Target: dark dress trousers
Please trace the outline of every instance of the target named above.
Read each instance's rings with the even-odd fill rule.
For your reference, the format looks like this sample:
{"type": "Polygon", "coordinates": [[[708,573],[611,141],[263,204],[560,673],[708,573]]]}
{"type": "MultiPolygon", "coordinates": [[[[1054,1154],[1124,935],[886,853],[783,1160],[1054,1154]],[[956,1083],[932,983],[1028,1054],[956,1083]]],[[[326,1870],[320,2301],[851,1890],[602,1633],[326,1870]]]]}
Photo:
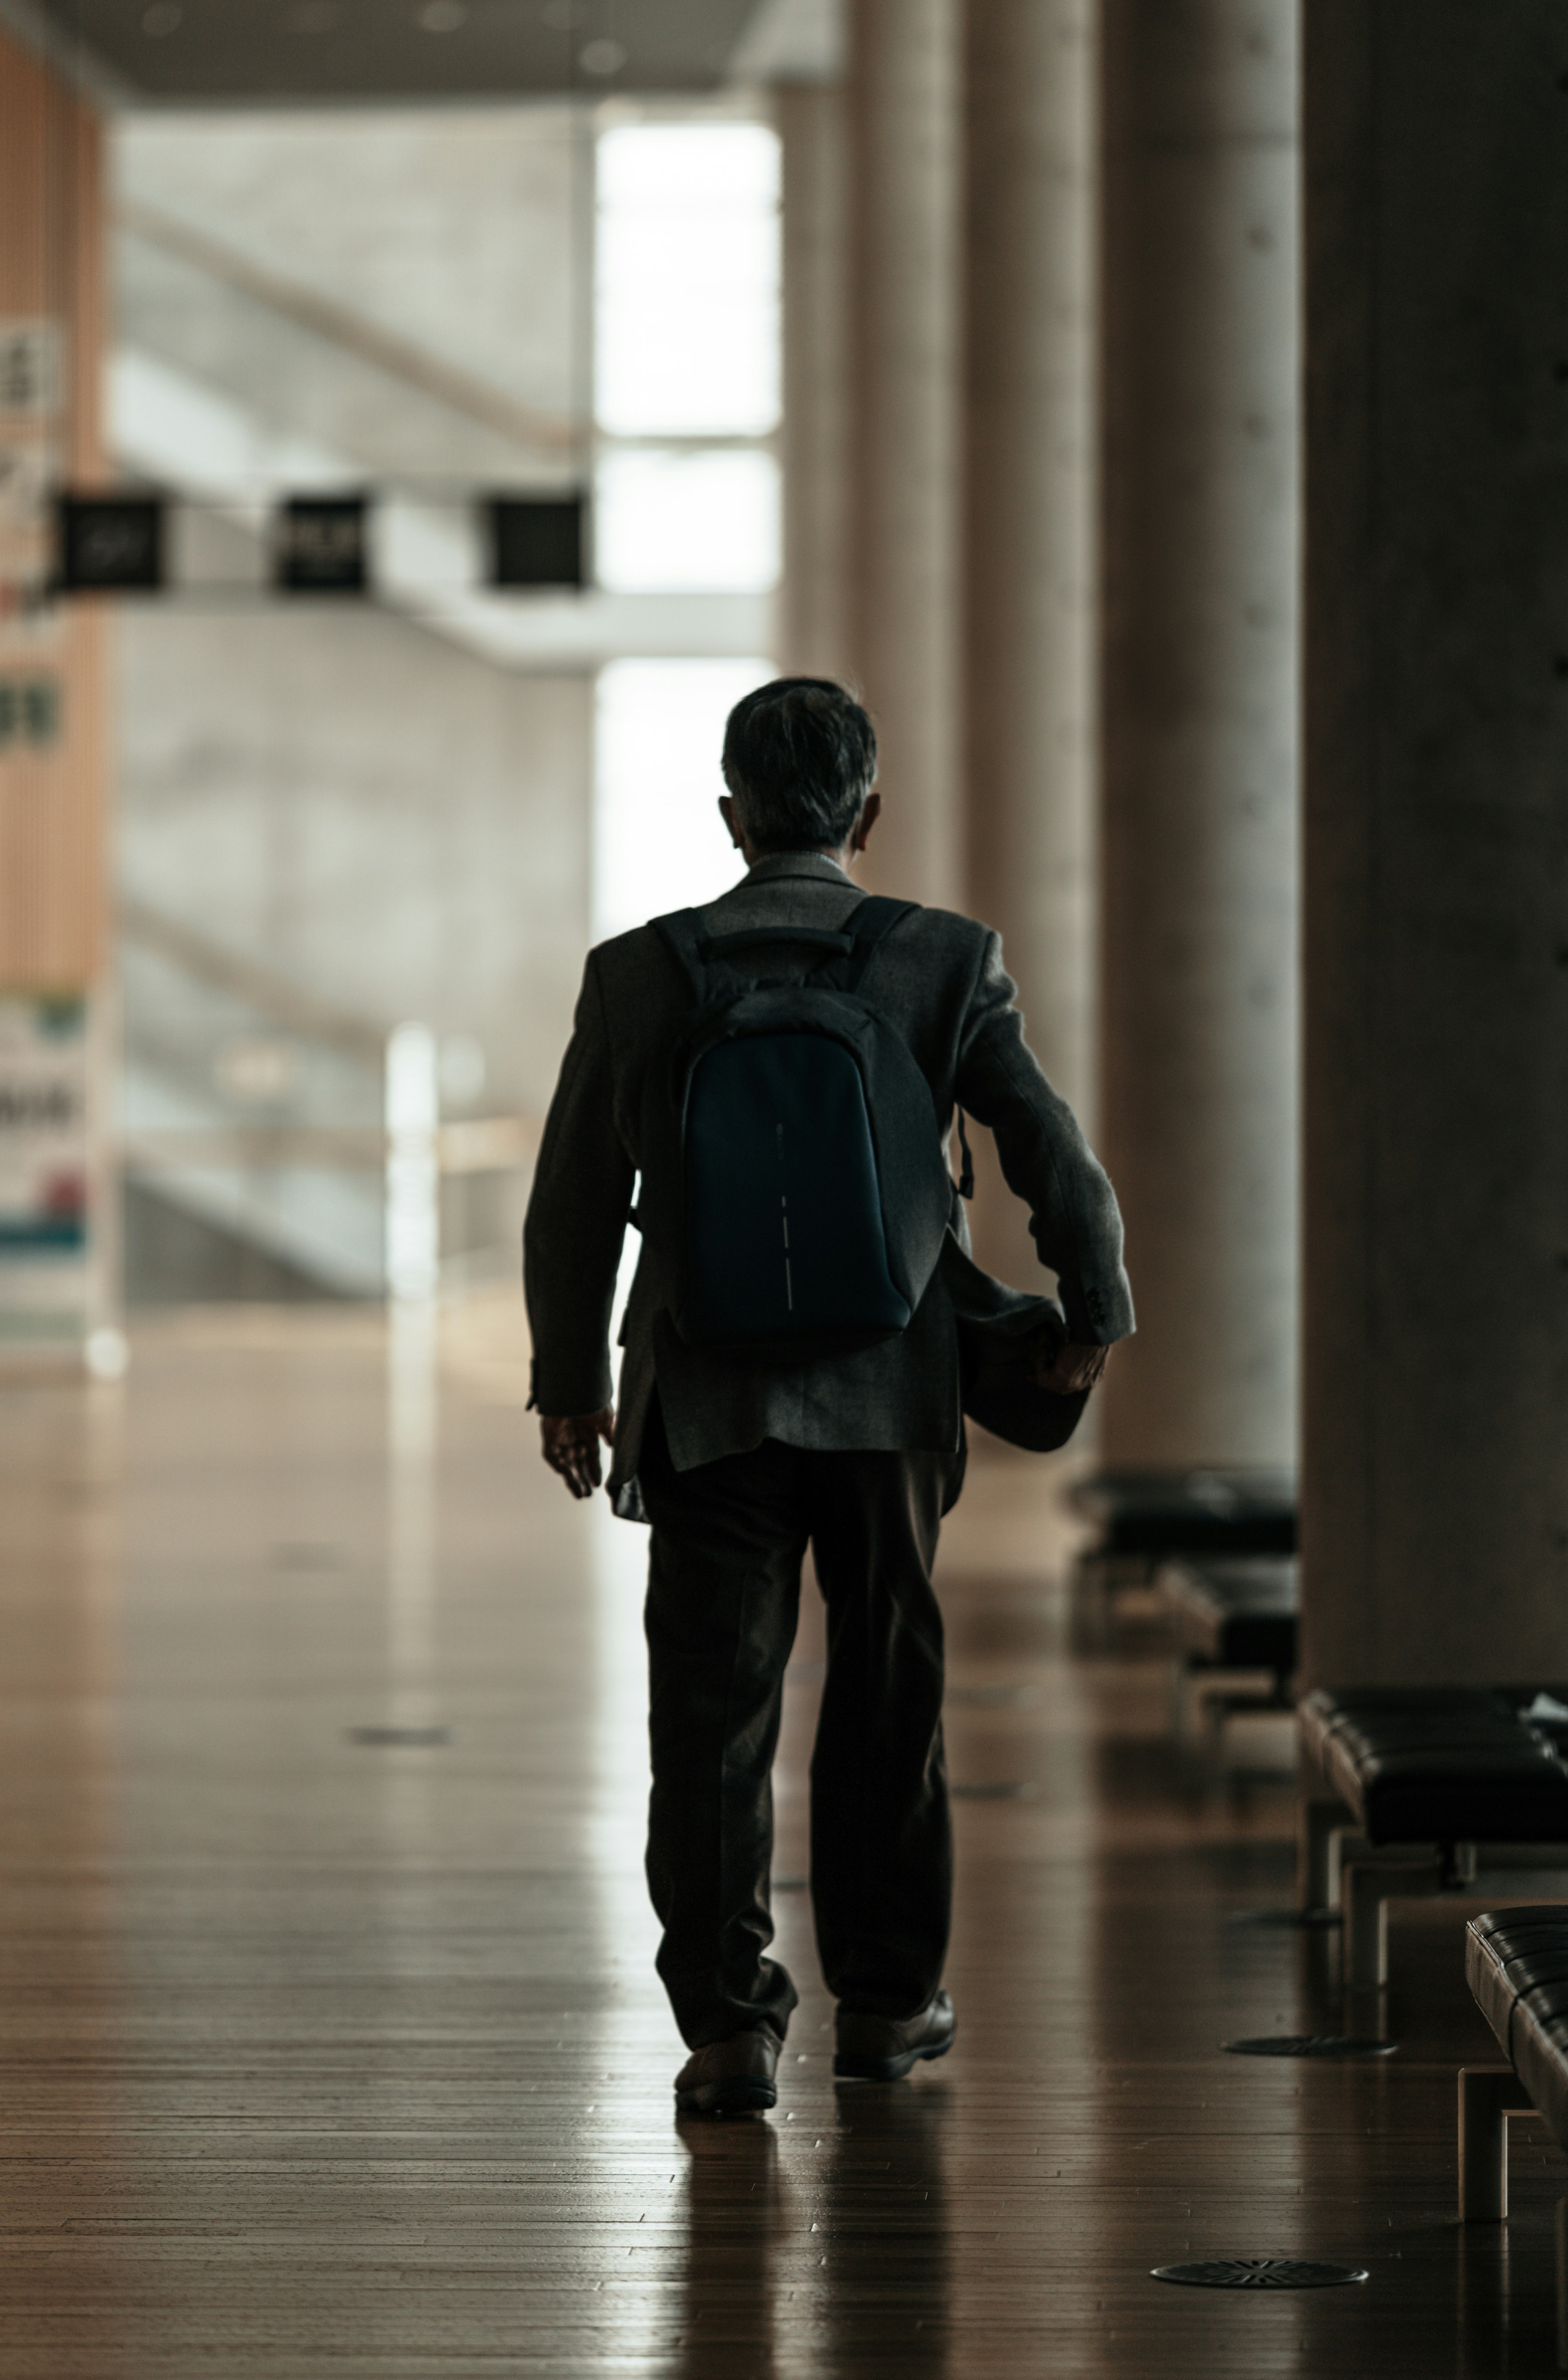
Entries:
{"type": "MultiPolygon", "coordinates": [[[[949,1922],[951,1848],[942,1734],[942,1633],[930,1577],[940,1521],[959,1490],[964,1448],[956,1316],[947,1269],[941,1267],[907,1330],[868,1350],[804,1366],[741,1367],[679,1340],[651,1248],[643,1246],[628,1305],[610,1490],[621,1513],[652,1522],[648,1623],[653,1779],[647,1872],[664,1935],[658,1962],[684,2037],[694,2047],[762,2022],[783,2034],[796,1993],[770,1948],[771,1767],[807,1545],[828,1608],[829,1663],[812,1773],[812,1899],[828,1985],[847,2007],[902,2018],[926,2006],[939,1985],[949,1922]]],[[[691,1006],[691,991],[661,939],[644,927],[590,953],[570,1043],[543,1135],[524,1237],[535,1404],[544,1415],[588,1415],[611,1402],[608,1322],[641,1149],[657,1145],[656,1102],[668,1099],[668,1056],[691,1006]]],[[[1042,1264],[1053,1269],[1073,1338],[1107,1345],[1133,1329],[1119,1213],[1106,1176],[1028,1050],[995,932],[956,914],[922,908],[901,919],[876,952],[860,988],[903,1034],[931,1087],[937,1130],[949,1132],[955,1100],[993,1133],[1006,1182],[1027,1204],[1042,1264]]],[[[834,861],[803,853],[765,858],[703,917],[714,935],[766,925],[839,929],[862,895],[834,861]]]]}

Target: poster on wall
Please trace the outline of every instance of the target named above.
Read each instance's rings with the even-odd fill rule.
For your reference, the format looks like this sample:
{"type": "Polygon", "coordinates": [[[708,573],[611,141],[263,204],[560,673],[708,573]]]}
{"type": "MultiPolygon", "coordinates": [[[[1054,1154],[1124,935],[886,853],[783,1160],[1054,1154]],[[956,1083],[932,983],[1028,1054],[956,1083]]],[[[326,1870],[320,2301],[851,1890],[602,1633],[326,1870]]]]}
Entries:
{"type": "Polygon", "coordinates": [[[0,1349],[84,1346],[97,1288],[91,1232],[89,1108],[91,1076],[88,1002],[80,995],[0,994],[0,1349]]]}
{"type": "Polygon", "coordinates": [[[60,324],[48,319],[0,317],[0,623],[35,612],[47,590],[53,560],[52,488],[57,477],[56,441],[63,390],[63,341],[60,324]]]}

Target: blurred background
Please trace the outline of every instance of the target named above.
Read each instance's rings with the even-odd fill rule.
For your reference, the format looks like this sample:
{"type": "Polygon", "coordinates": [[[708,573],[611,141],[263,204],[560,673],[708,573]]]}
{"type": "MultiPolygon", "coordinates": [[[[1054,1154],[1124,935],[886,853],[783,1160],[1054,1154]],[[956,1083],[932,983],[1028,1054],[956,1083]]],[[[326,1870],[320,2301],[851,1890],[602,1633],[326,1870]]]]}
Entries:
{"type": "MultiPolygon", "coordinates": [[[[1478,1511],[1510,1514],[1508,1569],[1535,1577],[1513,1662],[1554,1646],[1568,1551],[1559,1437],[1564,1080],[1561,1026],[1562,349],[1550,162],[1562,91],[1558,0],[1530,0],[1508,38],[1461,10],[1412,47],[1397,0],[1369,26],[1282,0],[0,0],[0,1352],[117,1370],[127,1314],[152,1305],[510,1298],[531,1161],[590,942],[734,879],[715,806],[723,716],[742,690],[780,670],[847,677],[877,718],[885,812],[864,872],[868,887],[965,909],[1001,929],[1038,1054],[1104,1155],[1124,1208],[1140,1323],[1098,1399],[1100,1458],[1124,1468],[1294,1470],[1302,1441],[1343,1659],[1400,1669],[1440,1571],[1469,1608],[1497,1564],[1478,1511]],[[1484,1355],[1453,1363],[1453,1313],[1485,1251],[1484,1355]],[[1356,1633],[1379,1579],[1399,1575],[1395,1652],[1356,1633]]],[[[982,1135],[975,1237],[993,1270],[1027,1281],[1036,1257],[982,1135]]]]}
{"type": "MultiPolygon", "coordinates": [[[[15,2087],[8,2301],[41,2312],[33,2372],[210,2373],[437,2359],[711,2373],[735,2307],[760,2371],[918,2370],[978,2370],[1214,2371],[1214,2320],[1146,2276],[1172,2250],[1283,2249],[1378,2261],[1376,2329],[1246,2291],[1248,2372],[1545,2368],[1548,2152],[1525,2227],[1453,2227],[1453,2065],[1492,2049],[1465,1995],[1455,1911],[1487,1810],[1443,1801],[1452,1842],[1417,1860],[1429,2029],[1368,1885],[1335,1912],[1309,1758],[1292,1791],[1297,1689],[1436,1689],[1438,1718],[1471,1696],[1536,1773],[1568,1702],[1568,206],[1562,201],[1568,0],[0,0],[0,2041],[15,2087]],[[845,677],[875,714],[885,805],[863,881],[997,927],[1039,1056],[1103,1156],[1124,1211],[1137,1318],[1073,1448],[1043,1465],[983,1439],[942,1557],[961,1862],[954,2076],[851,2139],[819,2059],[812,2120],[753,2132],[762,2167],[699,2163],[645,2265],[669,2174],[667,2017],[652,1974],[641,1863],[641,1534],[565,1497],[534,1456],[517,1238],[589,946],[735,879],[715,806],[726,710],[777,672],[845,677]],[[1269,2043],[1382,2053],[1391,2008],[1410,2056],[1306,2078],[1269,2043]],[[561,2327],[515,2279],[518,2187],[561,2327]],[[361,2178],[297,2147],[296,2119],[356,2141],[361,2178]],[[476,2109],[496,2122],[486,2199],[467,2145],[476,2109]],[[1223,2026],[1270,2057],[1216,2070],[1223,2026]]],[[[790,1670],[780,1778],[781,1938],[808,1960],[807,1752],[824,1658],[813,1609],[790,1670]]],[[[1040,1274],[983,1131],[973,1222],[982,1260],[1023,1286],[1040,1274]]]]}
{"type": "MultiPolygon", "coordinates": [[[[1295,1440],[1297,1063],[1298,73],[1290,7],[1192,13],[1174,52],[1074,0],[962,9],[949,0],[6,0],[0,25],[6,228],[0,239],[0,1350],[120,1366],[127,1315],[152,1306],[509,1295],[531,1164],[590,942],[733,882],[736,864],[715,812],[722,722],[739,694],[781,671],[847,678],[878,720],[885,817],[864,872],[869,886],[973,912],[1000,929],[1041,1062],[1103,1145],[1132,1222],[1144,1326],[1106,1404],[1115,1459],[1288,1466],[1295,1440]],[[1196,1296],[1225,1354],[1210,1362],[1184,1327],[1196,1296]]],[[[975,1233],[991,1269],[1027,1281],[1037,1257],[984,1144],[975,1233]]]]}
{"type": "MultiPolygon", "coordinates": [[[[451,1298],[515,1277],[529,1170],[590,941],[725,887],[736,868],[714,808],[724,712],[778,666],[782,535],[781,142],[762,71],[834,76],[843,31],[826,8],[673,7],[638,55],[575,0],[505,12],[435,0],[421,9],[106,10],[54,26],[48,64],[18,48],[7,95],[43,176],[15,230],[38,295],[2,323],[25,402],[4,412],[9,539],[0,650],[49,720],[0,747],[0,781],[71,775],[83,810],[73,853],[39,855],[40,869],[79,869],[51,1010],[12,1002],[13,1106],[34,1076],[72,1111],[15,1128],[0,1342],[90,1346],[112,1368],[122,1308],[194,1301],[377,1299],[395,1280],[451,1298]],[[280,542],[292,532],[347,538],[341,583],[290,585],[280,542]],[[59,505],[76,501],[69,556],[59,505]],[[132,502],[94,516],[94,493],[132,502]]],[[[36,943],[55,894],[33,883],[20,932],[36,943]]]]}
{"type": "Polygon", "coordinates": [[[728,702],[770,673],[779,558],[778,137],[742,107],[614,121],[570,103],[131,121],[115,140],[115,351],[110,363],[109,443],[119,466],[174,495],[183,599],[128,620],[118,656],[128,1296],[377,1294],[389,1256],[374,1174],[322,1168],[309,1135],[381,1123],[387,1032],[401,1020],[425,1026],[441,1142],[440,1283],[450,1293],[515,1270],[525,1168],[559,1061],[585,943],[732,879],[713,811],[714,754],[728,702]],[[266,532],[280,500],[371,489],[367,600],[270,598],[266,532]],[[583,589],[489,590],[485,498],[504,492],[580,505],[592,579],[583,589]],[[174,1135],[273,1132],[272,1164],[219,1170],[181,1161],[174,1135]]]}

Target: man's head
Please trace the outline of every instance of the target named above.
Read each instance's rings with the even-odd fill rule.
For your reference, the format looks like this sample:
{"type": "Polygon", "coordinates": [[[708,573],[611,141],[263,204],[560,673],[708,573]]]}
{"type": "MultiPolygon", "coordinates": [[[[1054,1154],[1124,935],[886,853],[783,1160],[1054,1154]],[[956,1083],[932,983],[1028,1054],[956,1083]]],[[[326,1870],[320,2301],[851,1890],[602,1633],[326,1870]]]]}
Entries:
{"type": "Polygon", "coordinates": [[[744,697],[728,716],[722,767],[730,795],[720,806],[735,839],[749,859],[773,853],[811,850],[837,853],[862,846],[881,804],[872,791],[877,756],[875,731],[866,710],[840,686],[825,679],[790,678],[771,682],[744,697]]]}

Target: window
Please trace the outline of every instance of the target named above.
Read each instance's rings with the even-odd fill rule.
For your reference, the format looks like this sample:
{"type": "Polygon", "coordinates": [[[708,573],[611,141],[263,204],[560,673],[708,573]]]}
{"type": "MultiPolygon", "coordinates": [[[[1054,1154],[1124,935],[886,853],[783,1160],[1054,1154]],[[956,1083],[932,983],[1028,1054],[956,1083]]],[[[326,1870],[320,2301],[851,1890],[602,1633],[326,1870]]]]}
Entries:
{"type": "Polygon", "coordinates": [[[601,462],[598,493],[597,576],[601,585],[620,591],[741,591],[766,589],[776,583],[779,568],[779,493],[774,458],[760,450],[715,448],[686,450],[624,448],[606,455],[601,462]]]}
{"type": "Polygon", "coordinates": [[[777,136],[765,126],[738,124],[619,127],[603,134],[598,146],[599,203],[596,296],[596,411],[602,431],[614,438],[764,437],[777,427],[780,410],[780,161],[777,136]]]}
{"type": "MultiPolygon", "coordinates": [[[[600,440],[595,511],[596,577],[603,589],[650,599],[705,594],[754,598],[777,584],[781,556],[779,475],[769,442],[780,415],[780,154],[775,133],[756,122],[616,125],[599,140],[596,289],[596,411],[600,440]]],[[[730,658],[615,660],[600,671],[597,710],[593,921],[595,940],[630,929],[657,913],[711,900],[736,881],[742,868],[717,815],[723,721],[737,698],[775,674],[770,660],[732,657],[752,628],[736,628],[730,658]]]]}
{"type": "Polygon", "coordinates": [[[737,881],[744,868],[724,830],[715,804],[723,788],[718,767],[726,714],[741,696],[774,674],[771,662],[725,660],[623,660],[607,664],[599,674],[597,715],[593,936],[596,941],[628,929],[662,912],[711,901],[737,881]]]}
{"type": "Polygon", "coordinates": [[[763,442],[777,427],[780,406],[780,164],[777,136],[758,123],[617,126],[600,139],[596,284],[596,412],[602,443],[596,492],[597,578],[618,591],[762,591],[776,584],[780,566],[780,496],[777,460],[763,442]]]}

